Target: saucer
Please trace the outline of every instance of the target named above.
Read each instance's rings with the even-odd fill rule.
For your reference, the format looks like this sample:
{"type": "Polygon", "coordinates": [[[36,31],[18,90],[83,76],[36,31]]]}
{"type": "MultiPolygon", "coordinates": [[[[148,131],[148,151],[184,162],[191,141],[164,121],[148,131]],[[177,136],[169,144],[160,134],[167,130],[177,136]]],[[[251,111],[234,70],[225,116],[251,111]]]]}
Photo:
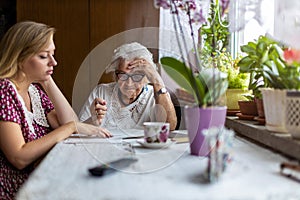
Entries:
{"type": "Polygon", "coordinates": [[[258,121],[258,124],[261,125],[265,125],[265,118],[255,117],[254,116],[254,120],[258,121]]]}
{"type": "Polygon", "coordinates": [[[137,140],[137,144],[138,143],[145,148],[156,149],[164,148],[168,148],[171,145],[175,143],[177,142],[175,142],[170,139],[168,139],[166,143],[148,143],[143,140],[137,140]]]}
{"type": "Polygon", "coordinates": [[[238,113],[235,115],[239,117],[239,119],[244,120],[254,120],[254,117],[256,116],[250,115],[243,115],[242,113],[238,113]]]}
{"type": "Polygon", "coordinates": [[[241,111],[238,109],[228,109],[227,112],[227,116],[237,116],[235,115],[241,111]]]}

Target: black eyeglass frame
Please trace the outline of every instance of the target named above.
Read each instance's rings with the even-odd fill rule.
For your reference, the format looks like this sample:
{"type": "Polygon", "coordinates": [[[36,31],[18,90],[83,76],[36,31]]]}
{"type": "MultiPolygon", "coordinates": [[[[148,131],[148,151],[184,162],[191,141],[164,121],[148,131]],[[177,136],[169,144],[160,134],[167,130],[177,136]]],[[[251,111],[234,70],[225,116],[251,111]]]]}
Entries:
{"type": "Polygon", "coordinates": [[[129,77],[130,77],[133,82],[140,82],[145,76],[145,74],[129,74],[122,72],[116,72],[116,74],[115,72],[116,76],[118,79],[119,80],[123,81],[127,81],[129,77]],[[138,76],[140,78],[135,78],[138,76]],[[121,74],[121,78],[120,76],[121,74]]]}

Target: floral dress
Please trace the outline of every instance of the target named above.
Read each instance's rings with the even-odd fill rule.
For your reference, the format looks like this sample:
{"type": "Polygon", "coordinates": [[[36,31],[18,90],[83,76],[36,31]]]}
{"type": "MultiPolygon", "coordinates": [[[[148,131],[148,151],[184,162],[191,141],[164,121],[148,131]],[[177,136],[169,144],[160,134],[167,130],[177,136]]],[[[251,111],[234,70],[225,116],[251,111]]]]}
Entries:
{"type": "MultiPolygon", "coordinates": [[[[54,107],[52,103],[48,97],[42,89],[36,84],[31,84],[28,91],[30,96],[32,108],[32,112],[28,111],[22,98],[17,92],[15,85],[7,79],[0,79],[0,121],[4,121],[13,122],[19,124],[24,138],[25,142],[29,142],[37,139],[44,136],[52,130],[47,121],[46,116],[54,107]]],[[[7,159],[0,148],[0,199],[13,199],[19,188],[29,176],[33,169],[33,164],[32,164],[21,170],[19,170],[12,165],[7,159]]],[[[9,134],[17,134],[13,132],[9,134]]]]}

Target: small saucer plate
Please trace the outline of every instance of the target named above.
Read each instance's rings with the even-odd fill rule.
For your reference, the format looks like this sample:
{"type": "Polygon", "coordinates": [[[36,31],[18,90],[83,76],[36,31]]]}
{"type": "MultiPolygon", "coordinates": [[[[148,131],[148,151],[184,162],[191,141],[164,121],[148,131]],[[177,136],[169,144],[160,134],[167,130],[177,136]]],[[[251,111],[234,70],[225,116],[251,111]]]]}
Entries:
{"type": "Polygon", "coordinates": [[[143,140],[137,140],[137,144],[138,142],[142,147],[146,148],[155,149],[167,148],[171,145],[177,142],[170,140],[172,139],[168,139],[166,143],[147,143],[143,140]]]}
{"type": "Polygon", "coordinates": [[[238,113],[235,115],[239,117],[239,119],[244,120],[254,120],[254,117],[256,116],[250,115],[243,115],[242,113],[238,113]]]}
{"type": "Polygon", "coordinates": [[[235,115],[241,111],[238,109],[227,109],[227,116],[237,116],[235,115]]]}

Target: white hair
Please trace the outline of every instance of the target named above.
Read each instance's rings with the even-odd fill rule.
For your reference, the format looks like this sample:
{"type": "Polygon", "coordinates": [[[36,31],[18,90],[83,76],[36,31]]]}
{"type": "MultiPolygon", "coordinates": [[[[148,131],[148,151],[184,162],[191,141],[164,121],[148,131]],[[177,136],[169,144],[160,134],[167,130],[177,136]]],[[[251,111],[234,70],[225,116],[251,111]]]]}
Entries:
{"type": "Polygon", "coordinates": [[[121,59],[132,60],[136,58],[142,58],[146,60],[149,63],[156,69],[156,66],[153,61],[153,56],[151,52],[144,46],[139,43],[135,42],[131,43],[130,43],[122,45],[114,50],[114,54],[112,57],[110,64],[107,66],[106,70],[107,74],[108,72],[112,72],[118,69],[119,65],[120,57],[121,59]]]}

